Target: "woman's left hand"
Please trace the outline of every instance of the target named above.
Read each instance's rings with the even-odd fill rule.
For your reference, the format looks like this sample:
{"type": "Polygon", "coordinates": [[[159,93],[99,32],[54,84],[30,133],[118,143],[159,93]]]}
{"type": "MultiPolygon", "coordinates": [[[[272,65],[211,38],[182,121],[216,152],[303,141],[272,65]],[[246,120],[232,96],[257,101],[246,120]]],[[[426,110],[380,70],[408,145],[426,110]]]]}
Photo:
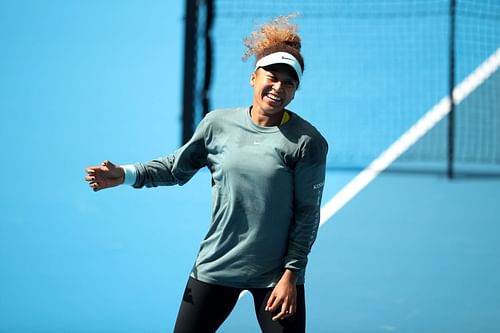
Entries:
{"type": "Polygon", "coordinates": [[[273,316],[272,320],[280,320],[293,315],[296,311],[297,299],[296,282],[296,278],[295,273],[287,269],[277,284],[274,288],[267,302],[265,310],[272,312],[279,312],[273,316]]]}

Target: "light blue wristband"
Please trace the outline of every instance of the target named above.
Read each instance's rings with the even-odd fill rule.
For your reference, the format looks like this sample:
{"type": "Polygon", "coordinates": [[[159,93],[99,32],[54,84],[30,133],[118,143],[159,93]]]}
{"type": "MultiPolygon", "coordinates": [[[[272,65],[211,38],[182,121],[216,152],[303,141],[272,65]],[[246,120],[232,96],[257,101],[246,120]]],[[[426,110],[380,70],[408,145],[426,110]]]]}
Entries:
{"type": "Polygon", "coordinates": [[[135,184],[137,176],[137,170],[135,166],[130,164],[128,165],[122,165],[121,167],[123,168],[125,173],[124,177],[124,181],[122,185],[130,185],[130,186],[135,184]]]}

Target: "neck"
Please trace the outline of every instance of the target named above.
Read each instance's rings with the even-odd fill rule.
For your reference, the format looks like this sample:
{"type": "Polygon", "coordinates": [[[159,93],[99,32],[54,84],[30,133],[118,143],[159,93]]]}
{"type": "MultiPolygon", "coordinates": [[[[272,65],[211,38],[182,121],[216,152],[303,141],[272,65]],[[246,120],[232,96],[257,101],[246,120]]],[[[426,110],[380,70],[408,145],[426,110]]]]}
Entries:
{"type": "Polygon", "coordinates": [[[284,110],[279,111],[275,113],[267,113],[264,111],[252,106],[250,110],[251,119],[252,119],[254,123],[260,126],[264,127],[279,126],[283,117],[284,110]]]}

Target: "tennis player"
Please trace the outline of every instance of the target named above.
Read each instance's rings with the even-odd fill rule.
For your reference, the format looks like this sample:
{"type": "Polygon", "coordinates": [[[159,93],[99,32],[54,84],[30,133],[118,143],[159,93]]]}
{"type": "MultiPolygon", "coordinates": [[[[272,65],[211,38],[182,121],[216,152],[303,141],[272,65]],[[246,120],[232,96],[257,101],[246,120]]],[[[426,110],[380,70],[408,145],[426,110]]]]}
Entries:
{"type": "Polygon", "coordinates": [[[328,146],[324,138],[310,123],[285,107],[293,100],[302,77],[304,62],[301,53],[301,40],[297,33],[297,26],[291,22],[292,16],[284,16],[262,26],[245,39],[246,51],[244,57],[256,56],[256,66],[250,78],[253,94],[252,106],[246,107],[215,110],[206,115],[199,125],[190,141],[170,155],[144,163],[119,166],[108,161],[86,169],[86,178],[94,192],[125,183],[136,188],[184,184],[201,168],[206,167],[211,171],[213,204],[211,224],[202,242],[185,290],[175,326],[174,333],[215,332],[229,315],[243,290],[247,290],[253,295],[257,319],[263,332],[305,332],[305,311],[304,278],[308,255],[316,237],[320,218],[320,205],[325,175],[325,163],[328,146]]]}

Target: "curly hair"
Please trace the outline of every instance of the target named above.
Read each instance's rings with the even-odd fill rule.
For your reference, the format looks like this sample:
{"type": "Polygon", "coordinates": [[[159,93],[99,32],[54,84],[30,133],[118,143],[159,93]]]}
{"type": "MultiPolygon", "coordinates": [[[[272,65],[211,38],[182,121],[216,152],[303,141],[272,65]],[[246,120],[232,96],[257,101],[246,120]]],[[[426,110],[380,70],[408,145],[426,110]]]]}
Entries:
{"type": "Polygon", "coordinates": [[[275,52],[287,52],[293,55],[299,62],[303,71],[304,69],[304,60],[301,52],[301,38],[297,33],[298,29],[297,25],[290,22],[290,20],[298,16],[298,13],[285,16],[278,16],[272,21],[266,24],[260,25],[258,30],[251,33],[249,37],[244,37],[244,44],[246,49],[243,56],[244,61],[254,55],[257,60],[265,56],[275,52]]]}

